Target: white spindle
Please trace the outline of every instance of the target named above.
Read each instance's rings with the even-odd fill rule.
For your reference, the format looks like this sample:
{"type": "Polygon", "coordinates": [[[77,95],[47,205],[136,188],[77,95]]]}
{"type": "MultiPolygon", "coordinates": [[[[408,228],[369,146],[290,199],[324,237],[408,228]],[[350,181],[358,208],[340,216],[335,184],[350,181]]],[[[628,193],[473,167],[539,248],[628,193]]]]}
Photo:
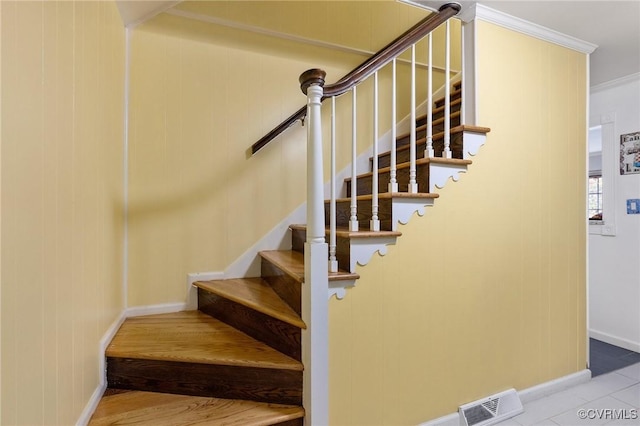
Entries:
{"type": "Polygon", "coordinates": [[[411,123],[410,146],[410,167],[409,174],[408,193],[417,193],[418,189],[416,179],[416,92],[415,61],[415,43],[411,48],[411,84],[410,109],[411,117],[410,119],[411,123]]]}
{"type": "Polygon", "coordinates": [[[425,158],[434,157],[433,142],[433,92],[432,69],[433,71],[432,62],[432,34],[429,32],[428,39],[428,64],[427,95],[427,132],[426,137],[427,141],[425,153],[425,158]]]}
{"type": "Polygon", "coordinates": [[[393,59],[392,64],[392,88],[391,111],[392,118],[391,121],[391,144],[390,167],[390,181],[388,187],[388,192],[394,193],[399,191],[398,190],[396,163],[396,140],[397,136],[396,125],[396,59],[393,59]]]}
{"type": "Polygon", "coordinates": [[[330,230],[329,253],[329,272],[338,272],[338,264],[336,256],[336,174],[336,98],[334,95],[331,99],[331,104],[332,108],[331,113],[331,170],[330,207],[330,230]]]}
{"type": "Polygon", "coordinates": [[[379,201],[378,198],[378,72],[374,72],[374,88],[373,123],[374,129],[373,134],[373,165],[372,188],[372,216],[370,222],[370,231],[380,231],[380,222],[378,216],[379,201]]]}
{"type": "Polygon", "coordinates": [[[349,228],[352,232],[358,231],[357,206],[357,183],[356,178],[357,170],[356,168],[357,152],[357,93],[356,86],[353,86],[352,91],[352,146],[351,191],[350,217],[349,228]]]}
{"type": "Polygon", "coordinates": [[[444,131],[444,144],[443,157],[448,158],[452,158],[450,147],[450,24],[447,20],[446,25],[445,65],[445,98],[444,131]]]}

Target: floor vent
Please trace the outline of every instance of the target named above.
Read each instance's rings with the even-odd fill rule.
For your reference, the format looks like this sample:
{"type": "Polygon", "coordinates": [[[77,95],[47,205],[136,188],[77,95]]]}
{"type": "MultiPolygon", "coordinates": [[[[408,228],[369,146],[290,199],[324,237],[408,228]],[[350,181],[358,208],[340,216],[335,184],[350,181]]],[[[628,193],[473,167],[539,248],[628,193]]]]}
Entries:
{"type": "Polygon", "coordinates": [[[524,412],[522,404],[515,389],[511,389],[500,393],[480,400],[463,405],[459,407],[460,423],[461,426],[483,426],[492,425],[524,412]]]}

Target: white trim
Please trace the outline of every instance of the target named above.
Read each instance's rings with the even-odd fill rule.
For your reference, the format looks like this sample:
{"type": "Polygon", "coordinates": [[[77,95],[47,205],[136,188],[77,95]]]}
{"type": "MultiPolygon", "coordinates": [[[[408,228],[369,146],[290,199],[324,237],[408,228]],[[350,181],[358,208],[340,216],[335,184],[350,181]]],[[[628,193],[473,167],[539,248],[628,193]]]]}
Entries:
{"type": "Polygon", "coordinates": [[[88,402],[76,423],[76,426],[86,426],[89,422],[99,403],[106,389],[106,383],[100,383],[94,391],[88,402]]]}
{"type": "Polygon", "coordinates": [[[237,259],[224,270],[223,274],[226,279],[249,277],[259,277],[261,274],[261,261],[258,252],[264,250],[287,250],[291,249],[291,239],[288,227],[292,224],[298,224],[305,223],[306,211],[306,203],[303,203],[287,216],[258,241],[248,249],[237,259]]]}
{"type": "Polygon", "coordinates": [[[611,334],[592,329],[589,329],[589,337],[613,345],[629,350],[636,352],[640,352],[640,342],[636,342],[620,337],[612,335],[611,334]]]}
{"type": "Polygon", "coordinates": [[[612,80],[595,85],[590,88],[590,93],[594,93],[610,89],[627,84],[635,82],[640,80],[640,71],[629,75],[612,80]]]}
{"type": "MultiPolygon", "coordinates": [[[[561,391],[574,386],[587,382],[591,379],[591,372],[587,368],[578,372],[565,376],[519,391],[518,395],[523,404],[530,402],[561,391]]],[[[455,412],[420,424],[419,426],[449,426],[459,419],[459,413],[455,412]]]]}
{"type": "Polygon", "coordinates": [[[586,54],[590,54],[598,47],[597,45],[559,32],[505,13],[488,7],[481,4],[476,4],[475,13],[476,11],[476,18],[488,22],[546,41],[586,54]]]}
{"type": "Polygon", "coordinates": [[[198,310],[198,294],[197,287],[193,285],[196,282],[201,281],[222,280],[226,278],[223,272],[201,272],[199,273],[191,273],[187,274],[187,290],[186,303],[185,310],[198,310]]]}
{"type": "MultiPolygon", "coordinates": [[[[182,0],[176,0],[172,1],[160,1],[148,2],[149,6],[153,6],[148,11],[138,18],[130,22],[126,22],[121,11],[121,16],[124,22],[125,28],[132,29],[139,25],[168,10],[172,8],[178,4],[182,2],[182,0]]],[[[121,7],[127,7],[120,4],[126,4],[130,1],[126,0],[122,0],[117,2],[119,12],[121,7]]]]}
{"type": "Polygon", "coordinates": [[[159,314],[172,313],[188,310],[188,305],[185,301],[180,303],[169,303],[153,305],[138,306],[134,307],[130,307],[125,310],[125,318],[159,314]]]}
{"type": "Polygon", "coordinates": [[[590,77],[590,55],[586,55],[585,59],[586,87],[585,101],[586,103],[585,107],[586,135],[585,148],[586,156],[585,161],[586,163],[585,168],[587,172],[587,184],[585,189],[584,187],[585,197],[583,211],[586,212],[586,234],[584,251],[585,259],[584,269],[585,275],[585,297],[586,301],[585,316],[586,331],[587,335],[585,340],[586,348],[586,358],[587,366],[590,366],[590,342],[588,336],[588,331],[590,322],[590,312],[589,308],[590,304],[590,295],[589,255],[589,244],[591,228],[588,214],[589,210],[589,189],[588,185],[589,167],[590,160],[589,157],[589,141],[590,115],[590,97],[589,93],[590,77]]]}
{"type": "Polygon", "coordinates": [[[131,29],[125,27],[125,62],[124,85],[123,126],[123,213],[124,217],[123,230],[123,264],[122,289],[123,307],[128,308],[128,259],[129,255],[128,250],[128,193],[129,159],[128,155],[129,145],[129,116],[130,94],[131,43],[131,29]]]}
{"type": "Polygon", "coordinates": [[[96,409],[107,386],[106,373],[106,362],[105,355],[107,347],[119,329],[126,318],[124,309],[107,330],[101,339],[99,345],[99,383],[85,407],[76,423],[77,426],[83,426],[87,425],[96,409]]]}
{"type": "MultiPolygon", "coordinates": [[[[304,44],[367,57],[372,56],[377,52],[324,41],[314,39],[251,25],[216,17],[178,9],[170,9],[163,12],[169,15],[175,16],[221,26],[237,30],[245,31],[253,33],[304,44]]],[[[426,69],[428,64],[416,62],[416,66],[426,69]]],[[[396,61],[407,64],[411,64],[409,60],[398,58],[396,61]]],[[[433,69],[444,72],[445,68],[433,65],[433,69]]],[[[451,74],[455,74],[460,71],[455,70],[451,70],[451,74]]]]}
{"type": "Polygon", "coordinates": [[[585,369],[575,373],[545,382],[523,390],[518,392],[519,397],[523,403],[531,402],[580,384],[585,383],[591,380],[591,370],[585,369]]]}

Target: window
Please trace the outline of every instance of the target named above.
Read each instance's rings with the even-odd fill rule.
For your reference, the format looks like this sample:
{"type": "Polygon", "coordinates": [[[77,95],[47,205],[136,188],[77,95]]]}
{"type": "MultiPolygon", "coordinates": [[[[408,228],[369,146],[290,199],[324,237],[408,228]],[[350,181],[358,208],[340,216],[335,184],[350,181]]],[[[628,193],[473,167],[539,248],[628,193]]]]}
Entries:
{"type": "Polygon", "coordinates": [[[603,210],[602,197],[602,175],[593,175],[589,177],[588,204],[588,216],[590,221],[603,221],[602,208],[603,210]]]}

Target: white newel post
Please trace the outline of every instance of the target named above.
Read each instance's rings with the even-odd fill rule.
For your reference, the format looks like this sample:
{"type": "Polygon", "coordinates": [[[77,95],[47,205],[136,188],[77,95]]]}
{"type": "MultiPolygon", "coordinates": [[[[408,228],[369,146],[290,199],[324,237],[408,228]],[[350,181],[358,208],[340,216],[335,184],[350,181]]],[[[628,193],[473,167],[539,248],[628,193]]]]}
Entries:
{"type": "Polygon", "coordinates": [[[307,71],[300,76],[301,89],[307,96],[307,235],[305,245],[305,281],[302,287],[302,317],[307,326],[307,330],[302,330],[302,360],[304,365],[303,382],[303,403],[305,410],[305,425],[328,425],[328,272],[327,268],[328,246],[325,241],[324,199],[322,144],[321,102],[323,90],[325,71],[315,69],[307,71]]]}

